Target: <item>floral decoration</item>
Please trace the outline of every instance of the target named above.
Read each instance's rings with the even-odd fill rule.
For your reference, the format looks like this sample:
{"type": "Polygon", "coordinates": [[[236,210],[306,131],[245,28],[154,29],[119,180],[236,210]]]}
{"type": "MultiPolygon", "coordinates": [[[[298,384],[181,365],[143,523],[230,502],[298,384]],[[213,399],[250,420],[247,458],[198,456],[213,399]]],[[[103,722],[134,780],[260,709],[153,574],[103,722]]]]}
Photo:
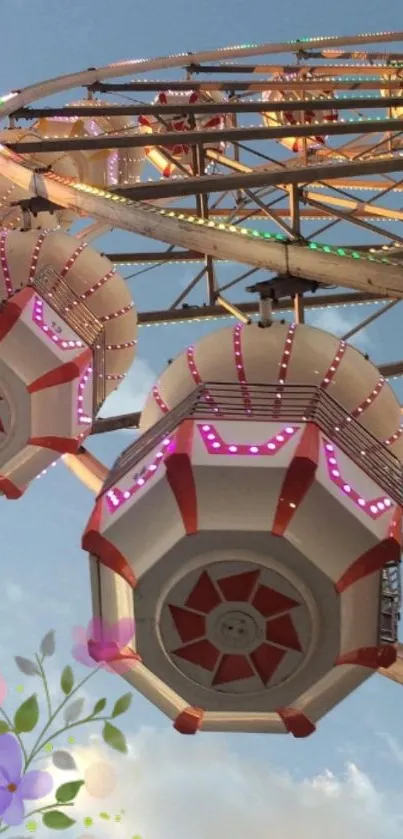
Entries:
{"type": "MultiPolygon", "coordinates": [[[[79,777],[55,788],[51,772],[32,768],[34,762],[46,756],[57,769],[78,773],[75,758],[69,749],[53,747],[54,740],[80,726],[101,723],[103,740],[111,748],[123,754],[127,754],[127,743],[123,732],[113,724],[115,719],[129,710],[133,694],[127,693],[117,699],[110,711],[107,711],[107,699],[103,697],[97,700],[91,710],[84,711],[86,700],[78,695],[83,686],[101,669],[121,673],[139,657],[130,646],[134,633],[134,622],[125,620],[111,626],[103,623],[100,619],[93,619],[85,630],[77,628],[73,631],[74,647],[72,653],[75,659],[92,670],[81,681],[77,681],[71,665],[64,666],[60,676],[61,702],[53,707],[44,661],[55,654],[55,633],[52,629],[42,638],[39,651],[33,658],[15,657],[17,668],[26,676],[39,678],[46,710],[43,718],[36,692],[23,701],[11,716],[2,705],[8,691],[4,680],[0,674],[0,834],[5,833],[13,827],[24,824],[26,829],[33,832],[39,826],[33,817],[40,818],[43,826],[53,831],[65,830],[79,823],[74,810],[77,797],[86,780],[79,777]],[[30,749],[26,746],[25,737],[28,733],[36,736],[30,749]],[[29,810],[28,801],[38,801],[39,805],[29,810]]],[[[100,819],[121,821],[122,813],[112,817],[107,813],[100,813],[100,819]]],[[[80,822],[87,828],[92,826],[94,819],[87,817],[80,822]]],[[[69,736],[67,742],[74,742],[74,738],[69,736]]]]}

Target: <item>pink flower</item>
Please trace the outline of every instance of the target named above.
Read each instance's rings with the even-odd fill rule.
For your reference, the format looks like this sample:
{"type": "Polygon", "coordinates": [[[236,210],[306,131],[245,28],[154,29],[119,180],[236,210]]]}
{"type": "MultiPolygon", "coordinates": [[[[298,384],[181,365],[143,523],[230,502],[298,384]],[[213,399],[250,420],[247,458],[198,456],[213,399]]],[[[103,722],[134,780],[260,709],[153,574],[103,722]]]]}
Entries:
{"type": "Polygon", "coordinates": [[[2,705],[6,697],[7,693],[7,685],[3,677],[0,674],[0,706],[2,705]]]}
{"type": "Polygon", "coordinates": [[[75,644],[72,650],[72,655],[79,663],[91,668],[101,665],[106,671],[121,674],[127,672],[140,657],[130,646],[133,639],[135,626],[133,620],[129,618],[124,618],[113,624],[109,624],[101,618],[93,618],[89,623],[86,630],[82,627],[74,627],[72,633],[75,644]]]}

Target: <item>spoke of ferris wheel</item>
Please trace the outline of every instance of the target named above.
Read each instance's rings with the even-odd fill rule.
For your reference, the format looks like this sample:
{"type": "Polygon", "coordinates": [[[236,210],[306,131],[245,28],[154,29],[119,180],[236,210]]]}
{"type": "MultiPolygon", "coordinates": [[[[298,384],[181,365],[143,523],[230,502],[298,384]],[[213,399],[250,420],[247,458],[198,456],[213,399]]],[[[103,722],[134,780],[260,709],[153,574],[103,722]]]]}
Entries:
{"type": "Polygon", "coordinates": [[[81,447],[78,453],[74,455],[70,454],[66,454],[62,456],[62,461],[77,478],[89,489],[96,494],[101,490],[102,486],[108,475],[108,469],[93,455],[84,447],[81,447]]]}
{"type": "Polygon", "coordinates": [[[340,198],[332,194],[328,195],[314,192],[312,193],[304,191],[305,196],[321,203],[335,204],[339,206],[352,209],[360,207],[371,215],[382,217],[390,220],[403,221],[403,211],[384,207],[375,206],[375,202],[394,190],[395,188],[403,185],[403,179],[398,181],[395,181],[382,191],[366,201],[358,198],[346,190],[334,184],[329,184],[328,187],[332,193],[336,193],[342,197],[340,198]]]}
{"type": "Polygon", "coordinates": [[[373,322],[378,319],[389,311],[402,301],[397,300],[393,300],[380,309],[370,315],[359,323],[359,324],[352,328],[342,336],[342,341],[348,341],[352,337],[357,334],[373,322]]]}
{"type": "MultiPolygon", "coordinates": [[[[387,210],[389,208],[371,207],[373,202],[403,183],[403,181],[393,181],[379,194],[365,202],[358,199],[345,193],[330,182],[329,184],[321,184],[335,191],[347,195],[349,200],[343,200],[324,195],[318,195],[315,193],[303,193],[310,204],[312,198],[312,203],[316,200],[323,204],[327,203],[332,204],[338,204],[350,209],[354,212],[358,205],[366,208],[376,216],[382,216],[388,219],[394,218],[397,220],[403,220],[403,212],[387,210]]],[[[367,228],[375,232],[379,235],[383,235],[390,239],[393,238],[389,232],[383,233],[373,226],[367,224],[367,228]]],[[[355,223],[355,219],[353,215],[350,216],[334,212],[334,215],[338,215],[341,220],[346,220],[355,223]]],[[[248,166],[243,168],[253,171],[248,166]]],[[[314,237],[317,234],[313,233],[310,238],[314,237]]],[[[248,195],[254,195],[249,190],[248,195]]],[[[286,232],[290,233],[290,229],[286,232]]],[[[327,213],[330,211],[323,211],[327,213]]]]}
{"type": "Polygon", "coordinates": [[[323,212],[330,216],[336,216],[338,220],[353,224],[374,233],[378,236],[387,238],[390,242],[397,241],[403,244],[403,238],[394,233],[385,230],[380,227],[362,219],[360,219],[351,214],[338,210],[334,208],[330,209],[324,207],[322,202],[306,197],[306,200],[308,204],[314,207],[319,208],[323,207],[323,212]]]}
{"type": "Polygon", "coordinates": [[[198,273],[190,282],[184,290],[174,301],[170,306],[170,310],[175,310],[183,300],[185,300],[190,291],[194,288],[205,275],[207,271],[207,267],[205,264],[202,269],[198,273]]]}

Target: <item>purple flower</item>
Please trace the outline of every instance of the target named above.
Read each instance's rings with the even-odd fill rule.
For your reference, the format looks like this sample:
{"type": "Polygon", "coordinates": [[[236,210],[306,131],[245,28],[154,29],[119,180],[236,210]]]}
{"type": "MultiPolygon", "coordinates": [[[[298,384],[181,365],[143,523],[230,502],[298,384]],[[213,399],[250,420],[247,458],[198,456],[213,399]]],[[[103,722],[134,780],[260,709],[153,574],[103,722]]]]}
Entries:
{"type": "Polygon", "coordinates": [[[25,818],[24,799],[34,800],[42,798],[50,793],[53,783],[51,775],[47,772],[34,770],[22,775],[22,752],[18,742],[13,735],[7,733],[0,736],[0,815],[6,825],[13,826],[21,824],[25,818]]]}
{"type": "Polygon", "coordinates": [[[129,671],[135,662],[139,660],[138,656],[129,645],[133,639],[135,629],[134,622],[131,618],[124,618],[113,624],[109,624],[100,618],[93,618],[89,623],[87,629],[80,627],[75,627],[72,632],[75,643],[72,652],[73,657],[80,663],[91,668],[101,665],[106,671],[122,674],[129,671]]]}

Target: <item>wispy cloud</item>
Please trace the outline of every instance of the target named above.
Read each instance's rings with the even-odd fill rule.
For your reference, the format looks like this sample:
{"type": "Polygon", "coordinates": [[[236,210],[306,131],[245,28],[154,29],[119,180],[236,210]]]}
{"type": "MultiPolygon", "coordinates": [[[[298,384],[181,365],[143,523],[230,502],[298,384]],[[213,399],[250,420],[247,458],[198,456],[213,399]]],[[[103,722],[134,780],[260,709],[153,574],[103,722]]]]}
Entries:
{"type": "MultiPolygon", "coordinates": [[[[340,337],[345,334],[363,319],[360,315],[359,317],[347,313],[347,309],[328,308],[321,311],[313,311],[309,320],[312,325],[340,337]]],[[[350,343],[357,347],[360,350],[365,352],[370,345],[370,340],[365,329],[353,336],[350,343]]]]}
{"type": "Polygon", "coordinates": [[[141,410],[144,404],[146,398],[157,378],[157,375],[151,367],[145,360],[138,358],[135,361],[127,377],[120,387],[109,396],[102,409],[102,416],[107,417],[141,410]]]}
{"type": "Polygon", "coordinates": [[[290,839],[297,835],[301,839],[340,839],[345,836],[353,836],[357,839],[400,839],[403,811],[393,814],[393,804],[377,790],[369,777],[352,763],[348,764],[342,777],[329,772],[299,781],[269,765],[243,759],[231,751],[225,738],[200,735],[194,739],[183,738],[170,731],[142,730],[131,738],[129,756],[116,758],[99,743],[93,740],[89,748],[78,748],[74,754],[81,772],[85,774],[89,768],[109,764],[112,793],[102,801],[90,796],[84,788],[77,800],[77,815],[98,815],[100,807],[110,813],[125,811],[122,823],[107,822],[105,834],[97,825],[97,839],[123,839],[127,836],[139,834],[149,839],[220,839],[225,836],[235,839],[266,839],[269,835],[281,839],[290,839]]]}

